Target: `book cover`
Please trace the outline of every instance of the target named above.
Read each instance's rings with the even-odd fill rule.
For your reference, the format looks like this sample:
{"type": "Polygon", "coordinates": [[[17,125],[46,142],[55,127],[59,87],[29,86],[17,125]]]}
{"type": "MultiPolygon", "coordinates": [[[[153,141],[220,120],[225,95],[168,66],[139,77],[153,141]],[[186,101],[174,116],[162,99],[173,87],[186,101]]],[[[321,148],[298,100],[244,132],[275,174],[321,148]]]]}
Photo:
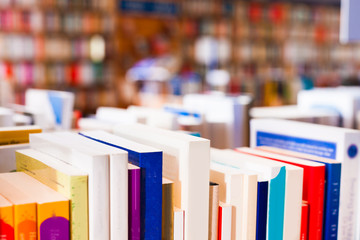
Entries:
{"type": "Polygon", "coordinates": [[[33,197],[27,194],[12,183],[4,180],[0,178],[0,194],[3,196],[14,205],[13,210],[13,217],[14,221],[13,225],[14,229],[14,239],[17,240],[29,239],[30,240],[37,240],[37,215],[36,210],[37,206],[36,202],[33,197]]]}
{"type": "Polygon", "coordinates": [[[18,172],[23,172],[36,179],[52,189],[60,193],[64,196],[70,199],[71,203],[70,216],[71,222],[70,226],[71,234],[70,236],[72,240],[88,240],[88,177],[86,173],[49,155],[40,152],[33,149],[24,149],[16,152],[16,163],[18,172]]]}
{"type": "Polygon", "coordinates": [[[14,223],[13,204],[6,199],[6,198],[1,195],[0,196],[0,239],[5,240],[14,240],[14,223]]]}
{"type": "Polygon", "coordinates": [[[256,226],[256,240],[266,240],[267,217],[268,205],[269,181],[259,181],[258,184],[257,205],[256,226]]]}
{"type": "Polygon", "coordinates": [[[325,164],[325,191],[324,200],[323,235],[323,239],[337,239],[338,227],[339,209],[340,193],[341,171],[341,163],[336,161],[307,154],[276,148],[263,146],[258,148],[261,150],[300,158],[325,164]]]}
{"type": "Polygon", "coordinates": [[[129,164],[128,169],[128,233],[129,239],[134,240],[140,239],[140,216],[141,202],[140,193],[141,195],[140,189],[141,173],[140,168],[132,164],[129,164]]]}
{"type": "Polygon", "coordinates": [[[172,240],[174,235],[174,198],[173,193],[174,195],[173,187],[173,183],[170,179],[163,178],[162,191],[162,239],[167,240],[172,240]]]}
{"type": "Polygon", "coordinates": [[[29,135],[32,133],[39,133],[43,130],[37,126],[18,126],[14,127],[1,127],[0,130],[0,145],[18,144],[25,143],[29,143],[29,135]]]}
{"type": "Polygon", "coordinates": [[[262,151],[258,149],[242,148],[237,148],[238,151],[266,158],[273,160],[291,164],[303,168],[303,190],[302,199],[308,202],[309,206],[311,206],[309,212],[309,240],[321,240],[322,238],[323,221],[324,199],[325,170],[325,165],[321,163],[313,162],[293,157],[262,151]]]}
{"type": "Polygon", "coordinates": [[[218,219],[219,199],[219,184],[210,181],[209,186],[209,235],[209,239],[212,240],[217,240],[218,234],[218,219]]]}
{"type": "Polygon", "coordinates": [[[219,216],[218,221],[219,219],[218,228],[218,240],[231,240],[232,233],[232,218],[233,206],[229,204],[227,204],[223,202],[219,202],[219,216]]]}
{"type": "Polygon", "coordinates": [[[34,149],[59,159],[80,169],[88,174],[88,207],[89,229],[89,239],[92,240],[102,239],[106,240],[110,239],[110,204],[109,163],[109,154],[103,154],[102,152],[82,144],[73,144],[72,142],[64,141],[64,139],[52,133],[43,133],[39,134],[30,134],[30,146],[34,149]]]}
{"type": "Polygon", "coordinates": [[[50,188],[41,183],[35,179],[24,173],[18,172],[13,173],[6,173],[0,174],[0,180],[9,182],[19,187],[22,191],[30,196],[36,201],[36,216],[38,239],[41,240],[53,239],[70,240],[69,207],[69,200],[50,188]]]}
{"type": "Polygon", "coordinates": [[[162,152],[154,148],[139,144],[105,132],[99,131],[85,131],[80,133],[82,136],[107,145],[113,147],[124,150],[128,152],[128,158],[130,163],[140,167],[141,175],[141,180],[140,184],[141,192],[145,194],[140,194],[141,200],[141,218],[140,216],[141,224],[141,239],[161,239],[162,199],[162,152]],[[151,193],[150,195],[145,193],[151,193]]]}
{"type": "Polygon", "coordinates": [[[341,172],[339,217],[338,238],[345,239],[355,239],[359,236],[360,228],[360,214],[359,209],[360,197],[357,193],[359,184],[358,174],[360,157],[359,153],[360,131],[356,130],[313,124],[284,120],[262,119],[255,119],[251,121],[251,147],[262,146],[269,146],[308,154],[326,158],[330,160],[335,160],[341,162],[341,172]]]}
{"type": "Polygon", "coordinates": [[[185,211],[185,239],[208,239],[208,215],[209,208],[208,204],[209,192],[209,188],[210,144],[209,140],[197,137],[187,135],[171,131],[147,126],[139,124],[133,125],[118,125],[114,131],[116,135],[154,147],[163,151],[163,169],[162,173],[164,177],[168,178],[174,182],[174,190],[175,206],[185,211]]]}
{"type": "Polygon", "coordinates": [[[301,231],[300,240],[307,240],[308,238],[309,213],[309,206],[308,202],[304,201],[303,201],[302,205],[301,220],[301,231]]]}

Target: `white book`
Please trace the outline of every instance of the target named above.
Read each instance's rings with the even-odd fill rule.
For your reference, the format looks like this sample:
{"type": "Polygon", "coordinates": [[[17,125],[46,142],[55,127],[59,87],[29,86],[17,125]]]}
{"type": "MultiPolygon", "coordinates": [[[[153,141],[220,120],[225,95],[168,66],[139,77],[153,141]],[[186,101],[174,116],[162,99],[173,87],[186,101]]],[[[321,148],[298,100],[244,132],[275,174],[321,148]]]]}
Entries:
{"type": "Polygon", "coordinates": [[[174,240],[184,240],[184,231],[185,211],[181,209],[175,207],[174,210],[174,240]]]}
{"type": "Polygon", "coordinates": [[[230,150],[220,150],[212,149],[211,154],[212,161],[220,162],[229,166],[236,167],[241,169],[254,171],[259,173],[259,179],[262,181],[269,181],[269,195],[267,237],[269,239],[297,239],[300,235],[301,210],[302,192],[303,169],[289,164],[273,161],[259,157],[241,153],[230,150]],[[273,183],[280,180],[284,175],[286,181],[275,186],[273,183]],[[272,196],[276,196],[282,194],[283,198],[276,200],[272,200],[272,196]],[[277,205],[279,201],[283,201],[283,205],[277,205]]]}
{"type": "Polygon", "coordinates": [[[305,123],[284,120],[262,119],[256,119],[251,121],[251,147],[262,146],[270,146],[318,156],[342,162],[340,192],[340,198],[339,221],[338,238],[347,240],[358,239],[360,236],[359,187],[359,182],[358,178],[359,172],[359,163],[360,131],[356,130],[305,123]]]}
{"type": "MultiPolygon", "coordinates": [[[[238,240],[255,239],[256,235],[256,217],[257,195],[257,183],[258,177],[256,173],[254,172],[244,170],[236,169],[230,166],[225,166],[222,164],[212,161],[210,167],[210,180],[219,184],[219,200],[234,206],[234,212],[231,224],[231,239],[238,240]]],[[[213,150],[210,154],[213,155],[213,150]]]]}
{"type": "Polygon", "coordinates": [[[174,190],[175,206],[185,211],[185,237],[187,240],[208,239],[208,233],[209,197],[209,190],[210,148],[210,144],[209,140],[167,130],[155,128],[139,124],[129,125],[119,126],[115,128],[115,134],[128,139],[157,148],[163,151],[163,177],[168,178],[174,182],[174,190]]]}
{"type": "Polygon", "coordinates": [[[129,124],[136,123],[139,121],[138,120],[136,116],[125,109],[118,108],[112,107],[98,107],[96,111],[96,119],[106,122],[111,123],[122,123],[129,124]]]}
{"type": "Polygon", "coordinates": [[[231,240],[231,236],[232,232],[231,230],[232,218],[232,211],[233,207],[232,205],[221,202],[220,201],[219,208],[221,208],[221,215],[219,215],[219,218],[221,218],[221,221],[219,223],[219,228],[221,232],[218,234],[221,236],[221,240],[231,240]]]}
{"type": "Polygon", "coordinates": [[[60,137],[64,141],[71,144],[78,145],[84,145],[109,156],[110,177],[109,181],[110,187],[110,239],[128,239],[128,154],[126,151],[103,144],[89,139],[79,135],[79,134],[67,132],[56,132],[55,135],[60,137]]]}
{"type": "Polygon", "coordinates": [[[112,123],[107,122],[99,120],[95,118],[80,118],[78,122],[79,129],[82,130],[101,130],[105,131],[110,132],[113,130],[114,124],[112,123]]]}
{"type": "Polygon", "coordinates": [[[25,144],[20,144],[4,145],[0,146],[0,173],[3,173],[12,171],[16,170],[16,163],[15,152],[18,150],[29,148],[29,144],[27,143],[23,143],[25,144]]]}
{"type": "Polygon", "coordinates": [[[30,144],[31,148],[50,155],[76,167],[88,173],[89,211],[89,240],[96,240],[101,239],[110,240],[110,206],[109,171],[109,156],[84,145],[73,144],[65,141],[61,138],[53,134],[47,133],[43,133],[39,134],[30,134],[30,144]]]}

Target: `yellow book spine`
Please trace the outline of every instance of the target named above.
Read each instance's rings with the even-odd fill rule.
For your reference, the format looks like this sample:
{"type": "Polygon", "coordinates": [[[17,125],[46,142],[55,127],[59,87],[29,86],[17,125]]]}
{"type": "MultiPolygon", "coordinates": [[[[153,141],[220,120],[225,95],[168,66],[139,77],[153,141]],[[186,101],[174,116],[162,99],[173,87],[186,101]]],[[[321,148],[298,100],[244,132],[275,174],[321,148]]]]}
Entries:
{"type": "Polygon", "coordinates": [[[36,214],[36,207],[37,209],[36,203],[32,203],[28,204],[14,205],[14,239],[17,240],[37,240],[36,214]]]}
{"type": "Polygon", "coordinates": [[[89,236],[88,221],[88,176],[69,176],[35,159],[23,154],[16,152],[16,163],[17,171],[22,171],[36,179],[66,197],[70,199],[70,218],[71,240],[88,240],[89,236]]]}
{"type": "Polygon", "coordinates": [[[42,204],[38,203],[37,208],[37,216],[38,238],[39,240],[46,239],[57,239],[70,240],[70,232],[69,209],[69,201],[57,201],[55,202],[50,202],[42,204]]]}
{"type": "Polygon", "coordinates": [[[30,129],[26,130],[22,130],[6,131],[0,131],[0,145],[18,144],[23,143],[29,143],[29,135],[33,133],[41,133],[41,129],[30,129]]]}
{"type": "Polygon", "coordinates": [[[4,207],[0,207],[0,239],[14,239],[14,225],[13,206],[8,206],[4,207]]]}

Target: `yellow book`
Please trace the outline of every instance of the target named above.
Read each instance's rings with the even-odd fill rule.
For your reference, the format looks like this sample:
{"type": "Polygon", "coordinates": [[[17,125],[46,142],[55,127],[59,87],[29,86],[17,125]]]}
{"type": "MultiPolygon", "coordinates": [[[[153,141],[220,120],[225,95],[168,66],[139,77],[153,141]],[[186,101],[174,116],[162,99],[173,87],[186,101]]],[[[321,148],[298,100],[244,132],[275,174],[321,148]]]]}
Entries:
{"type": "Polygon", "coordinates": [[[38,240],[49,239],[53,239],[70,240],[69,207],[69,200],[61,195],[61,194],[53,190],[25,173],[19,172],[7,173],[0,174],[0,181],[5,181],[16,186],[22,191],[31,196],[37,204],[37,224],[38,240]]]}
{"type": "Polygon", "coordinates": [[[1,127],[0,130],[0,145],[18,144],[23,143],[29,143],[29,135],[33,133],[41,133],[42,131],[40,127],[36,126],[17,126],[15,127],[1,127]]]}
{"type": "Polygon", "coordinates": [[[15,185],[10,182],[0,179],[0,194],[10,201],[14,206],[13,212],[14,224],[13,222],[14,230],[14,240],[22,240],[24,239],[29,240],[37,240],[36,211],[36,203],[33,198],[33,197],[25,193],[15,185]]]}
{"type": "Polygon", "coordinates": [[[1,195],[0,196],[0,239],[5,240],[10,240],[14,239],[14,223],[13,208],[13,204],[6,199],[6,198],[1,195]]]}
{"type": "Polygon", "coordinates": [[[33,149],[24,149],[16,152],[16,159],[17,171],[22,171],[29,175],[70,199],[71,203],[70,216],[71,223],[70,228],[71,232],[70,236],[72,240],[88,240],[88,177],[86,173],[74,167],[48,155],[33,149]]]}

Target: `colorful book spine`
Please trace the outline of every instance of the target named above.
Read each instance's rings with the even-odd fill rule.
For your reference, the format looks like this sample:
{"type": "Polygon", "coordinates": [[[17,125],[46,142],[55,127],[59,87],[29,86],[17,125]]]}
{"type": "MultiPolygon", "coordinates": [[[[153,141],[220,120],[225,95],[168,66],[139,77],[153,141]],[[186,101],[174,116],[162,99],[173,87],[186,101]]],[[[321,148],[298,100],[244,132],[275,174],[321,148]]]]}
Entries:
{"type": "Polygon", "coordinates": [[[140,238],[140,208],[141,204],[140,189],[140,179],[141,175],[140,172],[140,168],[135,166],[129,163],[128,170],[128,210],[128,232],[129,240],[139,240],[140,238]]]}
{"type": "Polygon", "coordinates": [[[302,206],[301,226],[301,231],[300,240],[308,240],[308,233],[309,215],[309,205],[307,201],[303,201],[302,206]]]}
{"type": "Polygon", "coordinates": [[[18,144],[23,143],[29,143],[29,135],[32,133],[40,133],[42,130],[40,128],[32,126],[25,126],[23,127],[12,127],[0,128],[0,145],[18,144]]]}
{"type": "Polygon", "coordinates": [[[34,203],[30,203],[24,204],[14,205],[14,232],[15,240],[21,240],[26,239],[33,240],[37,240],[37,225],[36,213],[37,215],[36,209],[37,207],[35,201],[34,203]]]}
{"type": "MultiPolygon", "coordinates": [[[[141,214],[140,218],[141,234],[141,239],[161,239],[162,202],[162,151],[150,152],[137,152],[111,142],[108,142],[102,138],[98,138],[90,134],[84,133],[80,133],[80,135],[101,143],[124,150],[128,152],[128,158],[130,163],[140,167],[141,170],[140,193],[152,193],[150,194],[141,194],[140,198],[141,204],[141,214]]],[[[121,139],[119,136],[115,138],[121,139]]]]}
{"type": "Polygon", "coordinates": [[[13,204],[6,199],[2,196],[0,194],[0,239],[3,240],[14,240],[14,213],[13,204]]]}
{"type": "Polygon", "coordinates": [[[219,204],[219,216],[218,221],[219,219],[218,226],[218,240],[231,240],[232,233],[232,229],[231,227],[233,206],[232,205],[221,202],[219,204]]]}
{"type": "Polygon", "coordinates": [[[266,240],[267,219],[268,205],[268,191],[269,185],[268,181],[261,181],[263,182],[258,182],[258,186],[257,205],[257,211],[256,232],[256,240],[266,240]]]}

